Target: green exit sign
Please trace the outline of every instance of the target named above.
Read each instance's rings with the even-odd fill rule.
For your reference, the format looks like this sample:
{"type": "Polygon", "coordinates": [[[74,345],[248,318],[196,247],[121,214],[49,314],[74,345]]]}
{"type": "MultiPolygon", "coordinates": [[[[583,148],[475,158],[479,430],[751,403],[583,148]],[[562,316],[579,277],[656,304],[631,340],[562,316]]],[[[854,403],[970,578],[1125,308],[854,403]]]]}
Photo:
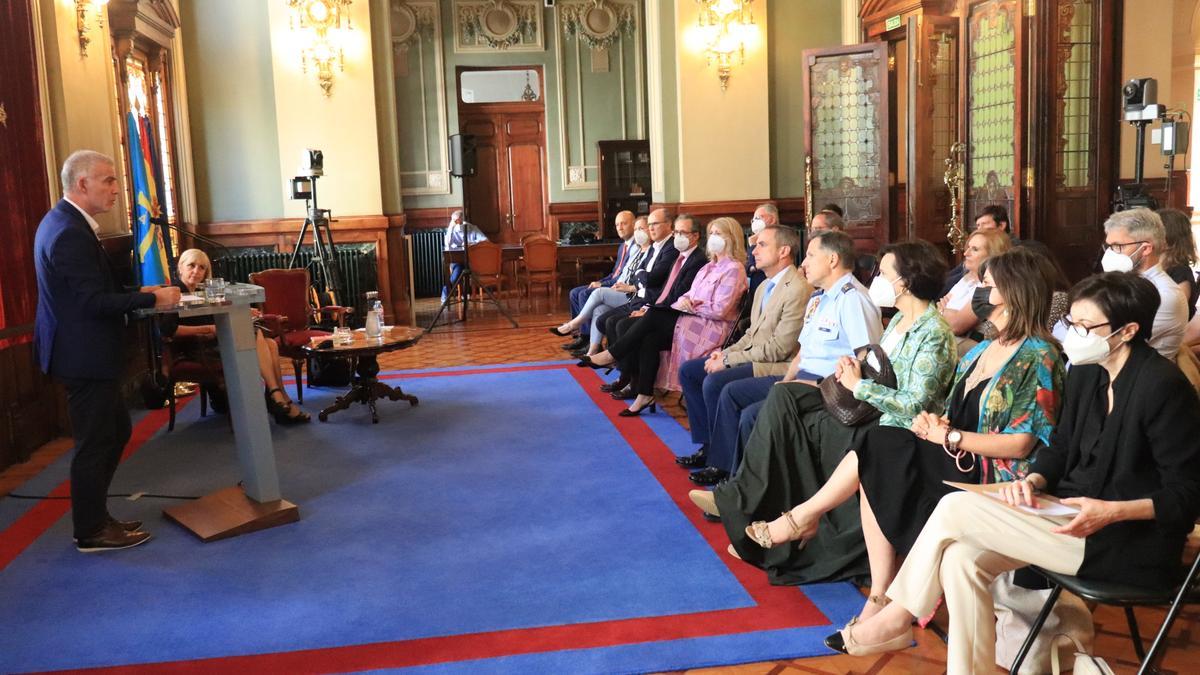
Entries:
{"type": "Polygon", "coordinates": [[[902,23],[901,16],[899,15],[898,15],[887,18],[885,21],[885,30],[890,31],[901,27],[902,23]]]}

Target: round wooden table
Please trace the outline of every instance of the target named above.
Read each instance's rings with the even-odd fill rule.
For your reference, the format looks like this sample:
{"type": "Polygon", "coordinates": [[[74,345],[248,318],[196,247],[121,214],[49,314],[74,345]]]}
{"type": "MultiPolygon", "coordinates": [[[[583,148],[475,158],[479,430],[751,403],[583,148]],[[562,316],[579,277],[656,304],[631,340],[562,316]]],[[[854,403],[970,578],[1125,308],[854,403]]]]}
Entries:
{"type": "Polygon", "coordinates": [[[419,405],[418,397],[403,393],[399,386],[393,387],[378,381],[377,376],[380,370],[377,358],[379,354],[407,348],[416,343],[424,333],[420,329],[405,327],[388,327],[380,338],[368,338],[362,329],[351,332],[354,339],[348,344],[335,344],[323,348],[318,346],[327,341],[332,341],[332,337],[315,338],[302,349],[311,355],[348,357],[351,361],[352,379],[350,390],[336,399],[334,403],[319,412],[318,417],[321,422],[326,422],[331,413],[349,408],[353,403],[365,403],[371,411],[373,423],[378,423],[379,419],[375,402],[383,397],[393,401],[406,400],[413,406],[419,405]]]}

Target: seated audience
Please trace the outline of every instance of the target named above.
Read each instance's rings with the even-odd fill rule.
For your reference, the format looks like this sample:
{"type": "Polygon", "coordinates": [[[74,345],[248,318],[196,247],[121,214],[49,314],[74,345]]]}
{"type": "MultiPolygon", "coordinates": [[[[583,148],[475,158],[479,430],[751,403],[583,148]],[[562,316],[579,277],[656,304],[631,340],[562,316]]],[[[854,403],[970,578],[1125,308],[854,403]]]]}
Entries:
{"type": "Polygon", "coordinates": [[[855,449],[849,451],[827,482],[814,496],[773,521],[752,523],[745,533],[765,549],[818,535],[821,517],[859,492],[861,520],[870,566],[871,590],[860,617],[865,620],[888,603],[884,594],[896,572],[897,556],[906,556],[939,499],[953,490],[942,481],[988,483],[1014,480],[1026,475],[1031,452],[1048,442],[1057,418],[1064,363],[1045,326],[1051,291],[1038,270],[1037,255],[1017,248],[990,261],[985,282],[992,287],[993,319],[999,332],[997,338],[981,343],[960,360],[943,416],[941,405],[916,414],[909,430],[883,425],[869,430],[855,449]]]}
{"type": "MultiPolygon", "coordinates": [[[[608,338],[610,345],[618,336],[618,326],[634,312],[657,298],[662,291],[679,252],[673,245],[672,230],[672,221],[666,209],[656,209],[650,213],[647,225],[651,240],[648,256],[643,265],[635,274],[633,283],[637,289],[626,304],[612,310],[598,324],[604,337],[608,338]]],[[[690,220],[690,216],[680,214],[685,218],[690,220]]],[[[629,383],[625,381],[620,387],[624,387],[629,383]]]]}
{"type": "Polygon", "coordinates": [[[577,358],[599,352],[603,336],[598,324],[609,311],[627,305],[637,289],[635,276],[649,258],[650,240],[645,218],[639,218],[635,221],[633,233],[630,239],[633,243],[623,267],[612,284],[600,286],[588,292],[587,299],[571,320],[555,328],[549,328],[550,332],[563,337],[569,336],[576,331],[580,331],[580,339],[563,346],[577,358]],[[583,341],[583,348],[575,348],[579,341],[583,341]]]}
{"type": "Polygon", "coordinates": [[[797,338],[803,324],[804,309],[812,293],[811,287],[793,263],[794,251],[800,247],[800,234],[790,227],[771,226],[760,231],[753,253],[757,268],[766,275],[766,280],[753,295],[749,310],[750,327],[739,340],[725,349],[716,349],[706,356],[683,362],[679,369],[679,377],[686,405],[692,441],[701,445],[695,454],[676,459],[681,466],[691,468],[706,467],[707,445],[719,394],[725,385],[738,379],[785,374],[790,360],[798,347],[797,338]]]}
{"type": "Polygon", "coordinates": [[[1164,272],[1178,284],[1187,301],[1188,316],[1189,320],[1195,315],[1197,301],[1200,297],[1200,289],[1194,269],[1196,262],[1196,246],[1190,221],[1187,215],[1177,209],[1165,208],[1157,211],[1164,226],[1166,243],[1161,262],[1164,272]]]}
{"type": "Polygon", "coordinates": [[[710,433],[707,467],[690,475],[694,483],[714,486],[735,470],[739,446],[749,435],[762,402],[776,382],[806,381],[814,382],[833,374],[840,357],[854,355],[857,349],[878,342],[882,331],[880,310],[870,299],[868,290],[852,274],[856,257],[852,238],[842,232],[824,231],[813,236],[802,265],[809,283],[816,288],[806,308],[803,328],[799,336],[800,348],[783,376],[773,375],[741,379],[728,383],[720,393],[710,433]]]}
{"type": "Polygon", "coordinates": [[[1187,321],[1187,300],[1179,285],[1162,269],[1161,258],[1166,248],[1166,234],[1161,220],[1155,212],[1145,208],[1137,208],[1113,213],[1105,223],[1105,251],[1101,261],[1104,271],[1135,271],[1155,285],[1160,295],[1160,303],[1155,317],[1148,344],[1169,360],[1174,361],[1182,341],[1187,321]]]}
{"type": "Polygon", "coordinates": [[[874,616],[826,638],[830,647],[856,656],[908,648],[913,618],[930,614],[943,596],[949,613],[948,669],[950,673],[994,672],[995,621],[990,585],[999,574],[1031,564],[1062,574],[1150,587],[1169,584],[1178,579],[1185,540],[1200,512],[1200,406],[1194,391],[1176,366],[1147,345],[1160,295],[1151,282],[1132,274],[1109,273],[1087,278],[1072,290],[1071,329],[1063,346],[1073,365],[1066,383],[1063,415],[1048,447],[1040,450],[1024,478],[998,488],[1008,505],[1039,506],[1038,492],[1053,493],[1080,512],[1074,517],[1049,518],[1022,512],[985,496],[959,491],[943,498],[916,540],[886,595],[894,602],[874,616]]]}
{"type": "Polygon", "coordinates": [[[955,338],[935,304],[947,270],[943,255],[930,243],[918,241],[887,246],[881,251],[880,272],[870,287],[871,298],[880,307],[898,309],[880,341],[896,375],[895,389],[863,377],[859,361],[845,356],[837,369],[837,380],[859,400],[868,402],[882,413],[878,420],[852,427],[841,424],[825,408],[818,388],[796,382],[772,387],[745,448],[745,454],[735,477],[710,492],[695,489],[689,496],[710,515],[719,515],[739,558],[766,570],[772,583],[798,584],[847,579],[868,574],[858,503],[849,499],[823,517],[817,534],[803,546],[781,546],[765,550],[751,541],[745,531],[750,522],[782,512],[812,496],[831,475],[849,449],[857,447],[867,430],[877,425],[907,430],[916,414],[927,410],[940,413],[954,372],[955,338]]]}
{"type": "Polygon", "coordinates": [[[969,237],[963,252],[963,263],[964,273],[957,283],[937,302],[940,310],[956,336],[967,337],[976,327],[979,321],[972,306],[975,290],[981,286],[981,276],[980,267],[984,261],[1009,249],[1009,239],[997,230],[979,230],[969,237]]]}
{"type": "MultiPolygon", "coordinates": [[[[637,416],[648,406],[655,413],[654,386],[660,359],[659,351],[670,348],[676,322],[683,312],[694,312],[699,308],[692,303],[715,302],[718,295],[722,295],[721,286],[735,289],[721,304],[736,304],[736,295],[745,291],[744,261],[731,259],[726,252],[714,256],[713,270],[706,278],[707,291],[691,298],[686,295],[701,268],[707,267],[705,255],[698,250],[701,235],[692,217],[682,214],[675,219],[673,245],[678,253],[661,292],[654,301],[641,307],[624,319],[627,324],[616,332],[620,335],[610,341],[608,349],[591,357],[584,355],[578,366],[597,368],[610,367],[617,362],[623,378],[630,380],[636,400],[629,408],[620,412],[621,416],[637,416]],[[733,278],[732,285],[726,278],[727,274],[733,278]]],[[[626,392],[616,390],[613,397],[626,398],[626,392]]],[[[720,309],[725,312],[736,311],[727,306],[720,309]]]]}
{"type": "Polygon", "coordinates": [[[809,228],[810,235],[825,231],[830,231],[845,232],[845,227],[844,220],[840,214],[831,210],[824,210],[817,213],[812,219],[809,228]]]}
{"type": "MultiPolygon", "coordinates": [[[[272,339],[267,339],[260,330],[255,330],[255,340],[260,374],[266,386],[266,401],[268,411],[278,423],[285,425],[308,422],[311,418],[290,399],[282,387],[282,375],[279,364],[278,344],[272,339]]],[[[170,314],[161,316],[161,330],[165,337],[185,337],[194,339],[176,342],[175,353],[190,360],[205,359],[215,363],[221,363],[216,341],[216,327],[212,316],[184,317],[170,314]]],[[[177,264],[178,280],[175,285],[184,293],[202,293],[204,282],[211,272],[211,264],[207,255],[199,249],[188,249],[180,254],[177,264]]],[[[224,392],[212,398],[214,410],[225,412],[227,405],[224,392]]]]}
{"type": "Polygon", "coordinates": [[[838,204],[830,202],[821,207],[820,211],[830,211],[834,213],[839,217],[844,219],[844,212],[842,208],[838,204]]]}
{"type": "MultiPolygon", "coordinates": [[[[625,210],[618,213],[614,221],[617,236],[622,240],[613,268],[608,275],[586,285],[576,287],[571,289],[568,295],[570,309],[572,318],[578,316],[589,296],[597,289],[611,286],[615,284],[638,249],[633,239],[636,224],[633,212],[625,210]]],[[[577,324],[578,337],[564,348],[570,351],[581,349],[587,345],[590,325],[586,320],[577,324]]]]}
{"type": "Polygon", "coordinates": [[[747,291],[745,268],[746,253],[743,242],[744,235],[740,224],[734,218],[724,217],[710,221],[706,246],[709,263],[697,273],[690,288],[673,306],[682,313],[676,322],[670,344],[670,355],[665,369],[660,368],[659,382],[662,388],[671,391],[680,391],[680,367],[683,362],[708,355],[726,340],[738,319],[740,307],[747,291]],[[739,270],[735,272],[730,269],[731,260],[740,264],[739,270]]]}

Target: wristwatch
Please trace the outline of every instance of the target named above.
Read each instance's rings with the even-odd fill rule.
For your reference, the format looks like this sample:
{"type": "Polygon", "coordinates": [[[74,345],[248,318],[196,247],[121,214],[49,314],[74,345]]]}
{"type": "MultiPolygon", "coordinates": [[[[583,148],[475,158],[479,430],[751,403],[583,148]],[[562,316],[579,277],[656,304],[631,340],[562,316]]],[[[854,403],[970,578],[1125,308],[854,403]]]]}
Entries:
{"type": "Polygon", "coordinates": [[[722,357],[722,362],[723,366],[727,369],[731,367],[729,363],[728,362],[728,354],[723,352],[722,357]]]}
{"type": "Polygon", "coordinates": [[[947,450],[952,454],[957,454],[959,451],[959,446],[963,437],[962,431],[955,429],[950,429],[946,435],[946,442],[947,450]]]}

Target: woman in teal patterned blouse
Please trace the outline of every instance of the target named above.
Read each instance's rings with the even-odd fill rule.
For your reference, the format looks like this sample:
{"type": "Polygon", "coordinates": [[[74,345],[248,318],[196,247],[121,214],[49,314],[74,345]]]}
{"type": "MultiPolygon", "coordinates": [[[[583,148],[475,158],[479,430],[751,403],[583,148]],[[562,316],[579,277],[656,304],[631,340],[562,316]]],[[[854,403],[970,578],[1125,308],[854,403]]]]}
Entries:
{"type": "Polygon", "coordinates": [[[884,593],[896,573],[898,555],[906,555],[940,498],[953,490],[942,481],[981,483],[1008,481],[1025,476],[1032,452],[1047,444],[1057,418],[1064,371],[1058,347],[1047,334],[1046,323],[1052,290],[1034,253],[1019,248],[990,259],[984,285],[991,287],[992,318],[998,336],[975,347],[959,362],[944,416],[939,408],[917,413],[910,428],[878,427],[868,432],[860,445],[847,455],[832,477],[814,497],[770,523],[752,523],[750,531],[759,544],[769,548],[793,540],[802,541],[816,533],[823,513],[859,493],[863,528],[871,569],[871,592],[861,617],[871,616],[888,603],[884,593]]]}
{"type": "Polygon", "coordinates": [[[865,379],[851,391],[881,411],[879,421],[854,427],[844,426],[825,410],[819,391],[806,383],[776,384],[766,401],[744,451],[744,458],[734,479],[719,486],[714,492],[692,491],[691,498],[712,516],[719,512],[737,555],[767,571],[773,584],[795,584],[865,577],[868,568],[857,503],[850,501],[831,512],[822,522],[821,532],[803,548],[788,546],[765,550],[749,539],[745,528],[756,519],[771,517],[811,496],[822,486],[845,455],[875,424],[907,429],[920,411],[937,408],[945,398],[953,372],[955,337],[935,305],[946,267],[941,252],[925,241],[892,245],[882,250],[881,272],[870,290],[875,303],[899,309],[880,340],[896,374],[898,387],[893,389],[865,379]]]}

